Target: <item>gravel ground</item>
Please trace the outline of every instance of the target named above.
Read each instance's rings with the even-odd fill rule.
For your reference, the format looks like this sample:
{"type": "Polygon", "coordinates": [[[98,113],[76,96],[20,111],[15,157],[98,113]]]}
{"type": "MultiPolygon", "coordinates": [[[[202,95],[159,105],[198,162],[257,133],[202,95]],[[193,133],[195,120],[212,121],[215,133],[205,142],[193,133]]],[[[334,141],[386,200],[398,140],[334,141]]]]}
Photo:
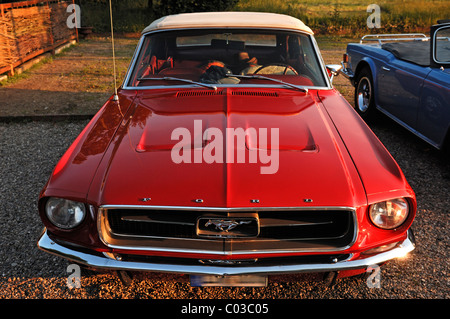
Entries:
{"type": "Polygon", "coordinates": [[[60,258],[39,251],[35,244],[42,228],[37,212],[37,196],[59,158],[88,121],[36,122],[0,123],[0,174],[2,178],[0,193],[0,211],[5,222],[0,224],[1,241],[0,250],[0,298],[58,299],[62,298],[105,299],[115,298],[128,299],[164,299],[168,298],[211,299],[229,298],[234,299],[262,298],[267,299],[390,299],[405,298],[446,299],[450,297],[450,270],[448,265],[450,168],[446,160],[438,153],[388,120],[384,119],[371,126],[399,163],[418,197],[419,207],[417,217],[413,225],[417,242],[417,249],[404,259],[392,261],[382,268],[380,288],[369,288],[365,280],[354,278],[340,279],[335,286],[329,287],[321,282],[302,277],[298,278],[285,277],[270,281],[268,286],[263,288],[206,288],[190,287],[187,277],[161,274],[136,274],[130,285],[125,285],[114,272],[82,276],[80,288],[69,289],[67,283],[69,263],[60,258]]]}
{"type": "MultiPolygon", "coordinates": [[[[262,299],[266,300],[295,299],[319,300],[346,299],[448,299],[450,295],[450,271],[448,263],[450,196],[450,161],[418,139],[385,118],[371,125],[374,131],[399,163],[417,196],[418,202],[418,212],[413,227],[416,236],[417,248],[405,258],[390,262],[382,268],[380,288],[369,288],[364,279],[352,278],[341,279],[332,288],[307,276],[274,278],[265,288],[204,288],[190,287],[188,277],[162,274],[135,274],[131,283],[126,286],[113,272],[82,276],[80,288],[70,289],[67,284],[69,262],[38,250],[36,246],[42,227],[37,211],[37,197],[57,161],[87,123],[87,120],[59,121],[9,121],[4,118],[0,123],[0,213],[4,222],[0,224],[0,299],[190,299],[262,299]]],[[[85,42],[31,73],[28,77],[0,89],[0,99],[3,103],[0,116],[56,114],[81,114],[90,113],[102,104],[109,88],[91,88],[91,80],[100,74],[108,78],[107,72],[95,67],[94,61],[107,58],[107,40],[85,42]],[[78,101],[86,99],[83,92],[90,93],[88,107],[73,112],[76,103],[60,107],[58,102],[71,100],[78,101]],[[66,66],[68,60],[81,62],[77,65],[66,66]],[[64,83],[56,87],[51,83],[63,79],[64,83]],[[45,78],[48,87],[41,87],[45,78]]],[[[340,59],[343,47],[321,50],[327,63],[337,63],[340,59]]],[[[348,100],[352,100],[352,89],[343,77],[337,77],[335,84],[348,100]]],[[[132,51],[133,40],[123,40],[123,49],[120,54],[124,68],[128,61],[125,57],[132,51]]]]}

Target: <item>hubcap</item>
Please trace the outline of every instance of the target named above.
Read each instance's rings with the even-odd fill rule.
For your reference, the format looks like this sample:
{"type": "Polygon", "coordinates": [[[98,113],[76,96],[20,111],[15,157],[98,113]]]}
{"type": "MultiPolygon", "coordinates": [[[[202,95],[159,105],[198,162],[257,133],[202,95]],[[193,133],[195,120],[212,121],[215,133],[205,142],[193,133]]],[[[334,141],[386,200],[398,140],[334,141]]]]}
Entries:
{"type": "Polygon", "coordinates": [[[366,112],[369,109],[371,96],[371,87],[370,82],[367,78],[363,77],[359,82],[358,86],[357,105],[358,109],[362,112],[366,112]]]}

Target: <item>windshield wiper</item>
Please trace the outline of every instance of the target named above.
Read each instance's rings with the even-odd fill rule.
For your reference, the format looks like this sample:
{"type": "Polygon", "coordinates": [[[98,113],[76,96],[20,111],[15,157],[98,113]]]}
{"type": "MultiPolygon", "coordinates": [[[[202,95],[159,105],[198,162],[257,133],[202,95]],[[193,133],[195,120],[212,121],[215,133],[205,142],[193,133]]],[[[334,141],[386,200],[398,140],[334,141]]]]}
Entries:
{"type": "Polygon", "coordinates": [[[154,80],[173,81],[177,81],[184,82],[197,85],[199,86],[206,87],[210,89],[217,90],[217,87],[213,85],[208,84],[194,81],[187,79],[172,77],[151,78],[150,78],[145,77],[143,78],[138,78],[138,81],[147,80],[154,80]]]}
{"type": "Polygon", "coordinates": [[[300,90],[306,93],[308,92],[308,89],[303,87],[299,86],[280,80],[264,76],[260,75],[242,75],[230,74],[226,74],[227,77],[232,77],[248,79],[259,79],[271,81],[279,83],[292,88],[300,90]]]}
{"type": "MultiPolygon", "coordinates": [[[[260,75],[242,75],[230,74],[226,74],[227,77],[231,77],[249,79],[259,79],[266,80],[282,84],[291,88],[293,88],[301,91],[307,93],[309,89],[299,86],[280,80],[260,75]]],[[[217,86],[205,83],[198,82],[187,79],[172,77],[150,78],[145,77],[143,78],[138,78],[138,81],[149,80],[154,80],[173,81],[177,81],[189,83],[215,90],[217,90],[217,86]]]]}

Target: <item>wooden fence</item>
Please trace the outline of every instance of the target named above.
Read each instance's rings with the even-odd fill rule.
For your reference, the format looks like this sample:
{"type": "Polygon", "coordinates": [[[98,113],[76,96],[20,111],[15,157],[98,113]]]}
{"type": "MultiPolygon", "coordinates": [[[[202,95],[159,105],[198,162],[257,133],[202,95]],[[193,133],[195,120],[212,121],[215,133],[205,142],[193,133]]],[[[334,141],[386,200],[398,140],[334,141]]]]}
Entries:
{"type": "Polygon", "coordinates": [[[77,31],[68,27],[67,23],[70,13],[67,13],[67,6],[73,3],[73,1],[49,0],[32,0],[26,1],[0,4],[0,74],[7,73],[10,75],[14,75],[14,68],[46,52],[53,52],[58,47],[72,40],[77,38],[77,31]]]}

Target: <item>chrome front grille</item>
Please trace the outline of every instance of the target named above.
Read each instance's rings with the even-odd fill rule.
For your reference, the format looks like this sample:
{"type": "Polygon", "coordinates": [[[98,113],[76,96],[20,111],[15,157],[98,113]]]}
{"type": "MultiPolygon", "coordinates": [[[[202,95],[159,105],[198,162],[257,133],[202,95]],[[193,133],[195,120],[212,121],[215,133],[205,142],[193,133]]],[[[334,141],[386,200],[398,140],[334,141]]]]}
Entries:
{"type": "Polygon", "coordinates": [[[266,252],[307,251],[336,251],[347,247],[352,244],[356,235],[354,209],[332,208],[322,208],[310,209],[292,208],[236,209],[180,207],[176,208],[166,207],[143,207],[105,207],[100,210],[99,228],[100,234],[104,242],[111,247],[135,249],[189,252],[200,252],[219,254],[243,254],[251,252],[262,253],[266,252]]]}

